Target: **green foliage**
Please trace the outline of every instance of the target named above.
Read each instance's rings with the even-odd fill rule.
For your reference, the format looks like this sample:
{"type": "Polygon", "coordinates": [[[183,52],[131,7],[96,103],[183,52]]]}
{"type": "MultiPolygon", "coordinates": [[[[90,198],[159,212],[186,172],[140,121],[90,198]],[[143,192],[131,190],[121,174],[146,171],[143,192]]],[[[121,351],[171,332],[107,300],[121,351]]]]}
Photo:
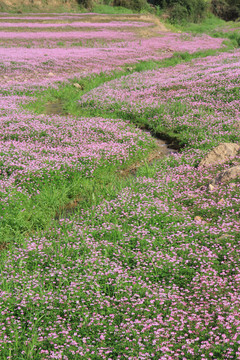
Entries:
{"type": "Polygon", "coordinates": [[[213,33],[213,36],[216,37],[224,37],[228,38],[231,42],[230,44],[235,48],[239,47],[240,45],[240,33],[237,31],[234,31],[230,32],[217,32],[213,33]]]}
{"type": "Polygon", "coordinates": [[[92,10],[94,13],[105,14],[131,14],[134,12],[130,9],[128,9],[124,7],[118,6],[103,5],[99,4],[100,5],[94,5],[92,9],[92,10]]]}
{"type": "Polygon", "coordinates": [[[169,14],[169,19],[171,23],[176,24],[183,24],[187,22],[192,22],[197,23],[201,21],[206,15],[208,5],[206,1],[202,0],[151,0],[152,4],[161,8],[162,9],[166,9],[169,14]]]}
{"type": "Polygon", "coordinates": [[[240,1],[238,0],[212,0],[211,3],[211,9],[213,13],[214,14],[219,17],[223,19],[228,21],[231,20],[237,20],[240,16],[240,1]]]}
{"type": "Polygon", "coordinates": [[[170,21],[173,23],[184,23],[188,17],[188,13],[186,8],[180,4],[176,3],[171,10],[170,21]]]}
{"type": "Polygon", "coordinates": [[[224,20],[220,19],[212,14],[209,13],[208,16],[199,23],[188,23],[183,25],[185,26],[177,25],[176,24],[176,28],[186,33],[201,34],[205,33],[210,35],[214,32],[219,31],[220,28],[224,27],[226,23],[225,22],[224,20]]]}
{"type": "Polygon", "coordinates": [[[170,21],[173,23],[182,23],[188,21],[195,23],[199,22],[205,17],[207,8],[206,2],[203,0],[181,0],[183,1],[173,3],[173,5],[171,9],[170,10],[170,21]]]}
{"type": "Polygon", "coordinates": [[[199,23],[189,23],[175,24],[174,29],[179,31],[179,30],[185,33],[200,34],[207,34],[213,37],[220,38],[226,38],[224,44],[229,50],[234,48],[238,48],[240,45],[240,38],[239,27],[238,23],[231,22],[227,22],[210,13],[209,12],[208,16],[199,23]]]}
{"type": "Polygon", "coordinates": [[[233,32],[228,34],[228,38],[232,40],[233,43],[234,41],[239,48],[240,46],[240,33],[236,31],[237,32],[233,32]]]}
{"type": "Polygon", "coordinates": [[[113,3],[114,6],[118,6],[133,10],[134,11],[140,12],[146,10],[148,10],[149,6],[146,0],[114,0],[113,3]]]}
{"type": "Polygon", "coordinates": [[[90,11],[93,7],[93,0],[77,0],[77,1],[79,5],[85,7],[83,8],[90,9],[90,11]]]}

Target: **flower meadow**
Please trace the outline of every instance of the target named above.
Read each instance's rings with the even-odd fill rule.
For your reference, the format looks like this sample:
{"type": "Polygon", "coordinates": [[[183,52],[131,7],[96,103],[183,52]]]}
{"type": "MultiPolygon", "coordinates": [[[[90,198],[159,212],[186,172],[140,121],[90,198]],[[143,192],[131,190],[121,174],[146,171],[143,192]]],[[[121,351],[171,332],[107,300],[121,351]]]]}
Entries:
{"type": "MultiPolygon", "coordinates": [[[[141,61],[158,60],[171,57],[174,52],[186,52],[193,53],[201,50],[216,49],[224,47],[222,38],[214,39],[207,35],[195,36],[188,35],[184,36],[178,33],[164,32],[152,23],[148,22],[140,22],[138,17],[130,21],[115,21],[102,21],[102,28],[98,16],[94,22],[94,16],[89,21],[89,14],[80,14],[80,21],[65,22],[56,24],[52,23],[45,23],[45,18],[37,17],[39,27],[32,29],[31,22],[32,17],[27,17],[24,28],[24,15],[18,27],[19,22],[5,22],[6,16],[0,17],[0,68],[3,75],[0,81],[1,88],[10,91],[14,89],[23,90],[32,87],[46,87],[57,81],[65,81],[69,78],[75,76],[80,77],[87,74],[104,72],[119,69],[124,65],[141,61]],[[147,31],[147,36],[143,36],[139,33],[142,29],[147,31]],[[65,25],[69,24],[71,26],[66,32],[65,25]],[[78,23],[79,29],[73,26],[78,23]]],[[[52,16],[52,21],[61,21],[62,17],[52,16]]],[[[68,21],[68,17],[61,16],[68,21]]]]}
{"type": "Polygon", "coordinates": [[[37,173],[40,178],[44,172],[65,170],[66,168],[75,170],[86,175],[91,174],[99,163],[116,161],[120,163],[126,162],[135,152],[143,152],[142,143],[152,143],[151,136],[134,128],[119,120],[111,120],[100,118],[75,118],[63,116],[50,116],[42,115],[36,116],[21,113],[18,118],[13,119],[11,115],[5,114],[1,120],[0,152],[1,172],[0,188],[2,192],[7,191],[9,187],[16,183],[16,179],[23,178],[23,182],[29,173],[37,173]]]}
{"type": "Polygon", "coordinates": [[[184,155],[176,155],[151,169],[143,167],[134,183],[129,185],[113,198],[106,200],[86,211],[81,211],[72,219],[61,219],[53,228],[41,235],[28,238],[23,246],[16,244],[2,266],[1,320],[2,332],[1,352],[7,356],[12,348],[15,357],[42,359],[60,358],[107,359],[192,359],[226,359],[239,358],[239,245],[239,183],[214,190],[206,195],[206,189],[199,189],[214,173],[214,168],[209,175],[209,169],[201,172],[189,164],[200,159],[198,152],[189,152],[184,155]]]}
{"type": "MultiPolygon", "coordinates": [[[[199,168],[199,163],[207,151],[222,142],[239,142],[239,49],[171,66],[130,73],[107,82],[85,93],[80,91],[77,80],[95,73],[93,79],[121,68],[130,63],[168,58],[176,51],[193,52],[222,46],[222,39],[212,39],[204,35],[200,37],[167,32],[147,38],[141,37],[136,29],[152,28],[136,16],[136,28],[126,42],[124,36],[116,43],[106,36],[103,48],[96,42],[90,46],[72,47],[72,42],[57,45],[57,38],[46,48],[38,39],[50,27],[38,26],[32,48],[27,36],[31,22],[64,24],[58,34],[76,33],[76,28],[66,31],[67,23],[84,22],[87,35],[122,29],[123,18],[102,19],[102,27],[92,14],[39,14],[15,17],[3,13],[1,25],[20,22],[21,27],[10,26],[4,34],[21,34],[11,42],[1,38],[0,123],[0,213],[2,245],[0,255],[0,359],[68,360],[72,359],[187,360],[240,359],[240,316],[239,219],[240,183],[238,178],[209,187],[209,183],[221,172],[240,164],[239,154],[224,163],[199,168]],[[149,164],[147,157],[157,146],[153,137],[146,129],[170,139],[180,150],[149,164]],[[41,108],[38,112],[31,111],[40,96],[47,96],[45,91],[52,91],[60,113],[52,114],[41,108]],[[63,99],[71,85],[71,76],[75,82],[75,97],[63,99]],[[70,102],[68,115],[60,105],[63,100],[70,102]],[[135,163],[137,168],[133,176],[124,176],[135,163]],[[26,21],[28,31],[21,25],[26,21]]],[[[134,28],[135,21],[128,19],[127,32],[134,28]]],[[[49,37],[56,33],[52,25],[49,37]]]]}
{"type": "Polygon", "coordinates": [[[46,188],[53,186],[46,204],[47,211],[56,211],[56,206],[50,202],[55,196],[53,192],[62,189],[63,194],[59,192],[58,197],[68,197],[68,192],[73,193],[76,186],[84,179],[91,178],[98,168],[108,168],[112,165],[119,166],[129,163],[134,159],[141,158],[151,150],[155,145],[150,135],[121,120],[106,119],[99,117],[87,118],[53,115],[36,115],[23,110],[19,111],[19,100],[22,104],[25,97],[11,96],[9,100],[7,96],[1,100],[2,106],[0,144],[0,153],[1,175],[0,179],[1,209],[0,213],[2,221],[0,230],[2,237],[7,236],[9,227],[11,234],[20,226],[23,232],[36,223],[41,227],[45,222],[44,218],[39,220],[38,208],[37,203],[39,198],[41,208],[41,198],[46,192],[46,188]],[[74,178],[78,184],[74,183],[74,178]],[[50,209],[52,205],[54,209],[50,209]]]}
{"type": "Polygon", "coordinates": [[[231,53],[224,53],[216,57],[207,57],[207,59],[195,60],[190,63],[180,64],[170,69],[168,68],[131,74],[104,84],[81,97],[80,103],[84,108],[88,106],[109,112],[126,113],[138,122],[140,117],[143,123],[149,125],[154,132],[170,132],[187,146],[207,148],[215,145],[222,141],[236,141],[239,137],[239,128],[235,128],[240,121],[239,104],[240,54],[238,50],[231,53]]]}

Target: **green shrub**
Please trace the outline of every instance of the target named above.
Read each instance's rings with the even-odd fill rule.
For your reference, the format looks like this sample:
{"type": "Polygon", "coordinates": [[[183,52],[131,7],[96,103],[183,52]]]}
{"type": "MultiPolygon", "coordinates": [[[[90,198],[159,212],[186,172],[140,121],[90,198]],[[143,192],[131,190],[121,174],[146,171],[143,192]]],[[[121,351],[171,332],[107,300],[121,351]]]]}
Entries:
{"type": "Polygon", "coordinates": [[[207,11],[208,3],[204,0],[149,0],[153,5],[157,6],[162,9],[168,9],[169,17],[171,23],[177,23],[179,24],[187,22],[194,22],[196,23],[201,21],[205,16],[207,11]]]}
{"type": "Polygon", "coordinates": [[[172,23],[181,24],[185,23],[188,17],[188,13],[187,9],[183,6],[179,4],[175,4],[172,8],[170,12],[170,20],[172,23]]]}
{"type": "Polygon", "coordinates": [[[238,0],[212,0],[211,3],[211,9],[214,15],[215,15],[223,19],[228,21],[233,20],[237,20],[240,16],[240,1],[238,0]]]}
{"type": "Polygon", "coordinates": [[[104,14],[131,14],[134,12],[130,9],[128,9],[124,7],[118,6],[114,6],[102,4],[95,4],[92,9],[91,11],[95,13],[104,14]]]}
{"type": "Polygon", "coordinates": [[[170,21],[173,23],[183,23],[187,21],[193,22],[195,23],[199,22],[205,17],[207,8],[207,3],[203,0],[179,0],[181,1],[172,0],[171,3],[174,4],[170,8],[170,21]]]}
{"type": "Polygon", "coordinates": [[[149,5],[146,0],[114,0],[113,3],[114,6],[118,6],[133,10],[139,12],[143,10],[147,10],[149,6],[149,5]]]}
{"type": "Polygon", "coordinates": [[[80,6],[82,6],[87,9],[91,10],[93,7],[93,0],[77,0],[77,1],[80,6]]]}

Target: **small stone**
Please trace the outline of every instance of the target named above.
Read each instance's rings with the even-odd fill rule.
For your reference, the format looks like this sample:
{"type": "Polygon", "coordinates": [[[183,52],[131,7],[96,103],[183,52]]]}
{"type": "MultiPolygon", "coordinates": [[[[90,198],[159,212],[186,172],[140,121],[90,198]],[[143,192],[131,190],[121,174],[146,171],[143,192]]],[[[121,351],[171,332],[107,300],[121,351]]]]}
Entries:
{"type": "Polygon", "coordinates": [[[196,221],[202,221],[203,220],[202,217],[198,216],[195,216],[194,219],[196,221]]]}
{"type": "Polygon", "coordinates": [[[74,87],[79,89],[83,89],[82,85],[81,85],[78,83],[74,83],[73,85],[74,87]]]}
{"type": "Polygon", "coordinates": [[[211,184],[210,183],[208,187],[210,191],[212,191],[216,188],[211,184]]]}

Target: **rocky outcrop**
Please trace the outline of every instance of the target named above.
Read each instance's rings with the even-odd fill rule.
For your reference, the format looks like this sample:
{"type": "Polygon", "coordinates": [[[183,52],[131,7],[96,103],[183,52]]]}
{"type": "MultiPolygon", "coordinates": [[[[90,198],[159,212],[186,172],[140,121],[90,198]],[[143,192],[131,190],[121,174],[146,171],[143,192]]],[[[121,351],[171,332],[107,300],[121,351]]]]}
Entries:
{"type": "Polygon", "coordinates": [[[209,185],[213,186],[216,185],[220,183],[226,183],[232,180],[234,180],[238,178],[240,178],[240,165],[239,165],[232,167],[219,173],[216,177],[209,185]]]}
{"type": "Polygon", "coordinates": [[[235,157],[240,150],[240,146],[238,144],[232,143],[222,143],[217,146],[217,147],[213,149],[203,158],[199,164],[199,167],[205,167],[217,164],[220,164],[225,162],[229,160],[230,158],[235,157]]]}

